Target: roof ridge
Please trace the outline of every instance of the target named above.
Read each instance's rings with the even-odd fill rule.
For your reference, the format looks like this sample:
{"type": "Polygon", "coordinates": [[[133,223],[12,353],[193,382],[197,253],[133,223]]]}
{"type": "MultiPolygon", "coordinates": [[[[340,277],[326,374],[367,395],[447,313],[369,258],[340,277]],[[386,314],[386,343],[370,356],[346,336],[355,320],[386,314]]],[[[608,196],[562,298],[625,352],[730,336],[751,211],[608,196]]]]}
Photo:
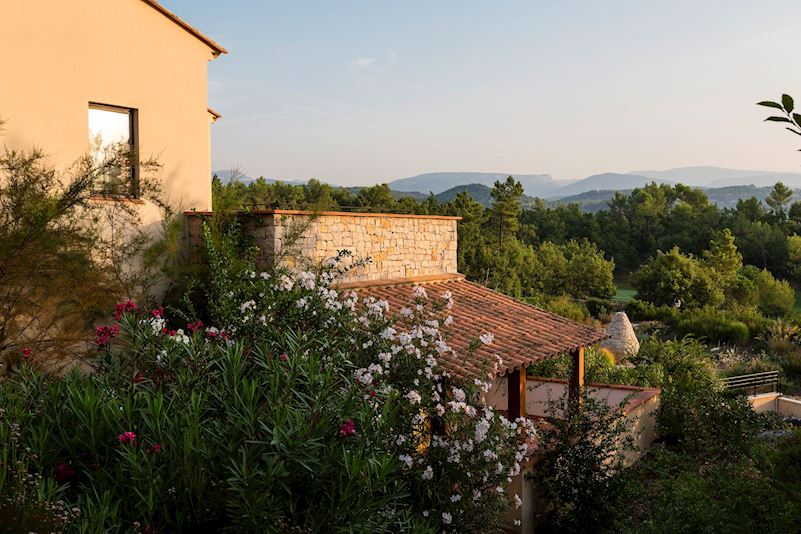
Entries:
{"type": "Polygon", "coordinates": [[[159,12],[208,46],[212,51],[215,58],[221,54],[227,54],[228,52],[225,48],[218,44],[213,40],[205,35],[196,28],[188,23],[155,0],[141,0],[159,12]]]}

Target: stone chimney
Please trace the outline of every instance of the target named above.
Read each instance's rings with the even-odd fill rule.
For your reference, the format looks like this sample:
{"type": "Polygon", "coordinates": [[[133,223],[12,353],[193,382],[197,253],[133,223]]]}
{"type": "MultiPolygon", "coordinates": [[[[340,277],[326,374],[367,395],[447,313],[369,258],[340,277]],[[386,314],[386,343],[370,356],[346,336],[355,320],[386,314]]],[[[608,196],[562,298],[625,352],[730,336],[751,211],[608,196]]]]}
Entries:
{"type": "MultiPolygon", "coordinates": [[[[371,263],[348,272],[341,282],[356,282],[386,280],[443,275],[457,273],[457,217],[419,215],[340,212],[310,212],[290,210],[266,210],[242,214],[244,231],[254,238],[258,249],[257,264],[263,268],[273,267],[276,262],[295,268],[301,268],[310,263],[314,264],[334,256],[341,250],[351,251],[354,260],[370,258],[371,263]]],[[[190,242],[198,243],[202,216],[211,214],[189,212],[189,235],[190,242]]]]}

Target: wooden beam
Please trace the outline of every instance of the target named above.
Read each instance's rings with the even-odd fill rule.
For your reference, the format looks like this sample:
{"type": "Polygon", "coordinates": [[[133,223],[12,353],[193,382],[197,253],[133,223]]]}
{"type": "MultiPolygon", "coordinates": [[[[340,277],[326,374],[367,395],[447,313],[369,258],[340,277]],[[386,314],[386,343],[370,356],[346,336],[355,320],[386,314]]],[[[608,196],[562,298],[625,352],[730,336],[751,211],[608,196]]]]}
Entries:
{"type": "Polygon", "coordinates": [[[526,382],[527,372],[524,366],[522,369],[513,371],[507,375],[508,387],[508,419],[512,421],[522,416],[526,416],[526,382]]]}
{"type": "Polygon", "coordinates": [[[579,396],[580,391],[584,386],[585,374],[584,363],[584,347],[582,346],[572,352],[571,357],[572,362],[570,379],[569,380],[569,393],[570,399],[577,398],[581,400],[579,396]]]}

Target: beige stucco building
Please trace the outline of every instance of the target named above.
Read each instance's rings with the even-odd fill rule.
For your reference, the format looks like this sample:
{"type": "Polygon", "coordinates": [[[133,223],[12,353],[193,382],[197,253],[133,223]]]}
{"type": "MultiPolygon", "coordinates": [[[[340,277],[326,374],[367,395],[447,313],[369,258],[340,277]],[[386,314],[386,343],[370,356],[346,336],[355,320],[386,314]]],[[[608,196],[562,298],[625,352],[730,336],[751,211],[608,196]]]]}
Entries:
{"type": "Polygon", "coordinates": [[[211,208],[211,186],[210,127],[219,116],[209,108],[207,98],[207,63],[226,50],[154,1],[148,0],[3,0],[0,12],[0,115],[6,122],[0,142],[10,147],[24,149],[38,146],[48,153],[53,166],[63,169],[89,151],[91,137],[129,142],[141,158],[156,157],[162,166],[159,172],[162,185],[170,204],[183,209],[207,210],[211,208]]]}

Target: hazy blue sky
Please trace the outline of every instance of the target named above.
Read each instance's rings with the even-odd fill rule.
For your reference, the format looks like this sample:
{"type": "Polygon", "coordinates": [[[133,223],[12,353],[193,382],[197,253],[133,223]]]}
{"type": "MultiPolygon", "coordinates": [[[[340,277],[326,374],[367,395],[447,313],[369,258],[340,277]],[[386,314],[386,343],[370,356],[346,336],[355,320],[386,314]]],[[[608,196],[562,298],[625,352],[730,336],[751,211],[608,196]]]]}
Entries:
{"type": "Polygon", "coordinates": [[[558,179],[580,178],[594,173],[702,165],[785,171],[801,171],[801,140],[774,124],[762,123],[766,110],[753,105],[757,100],[777,98],[783,90],[801,96],[801,4],[798,0],[742,1],[512,1],[364,1],[164,0],[164,4],[230,50],[209,65],[209,103],[225,117],[213,126],[213,167],[222,170],[238,163],[248,175],[286,179],[317,178],[335,183],[365,184],[434,171],[467,171],[547,173],[558,179]]]}

